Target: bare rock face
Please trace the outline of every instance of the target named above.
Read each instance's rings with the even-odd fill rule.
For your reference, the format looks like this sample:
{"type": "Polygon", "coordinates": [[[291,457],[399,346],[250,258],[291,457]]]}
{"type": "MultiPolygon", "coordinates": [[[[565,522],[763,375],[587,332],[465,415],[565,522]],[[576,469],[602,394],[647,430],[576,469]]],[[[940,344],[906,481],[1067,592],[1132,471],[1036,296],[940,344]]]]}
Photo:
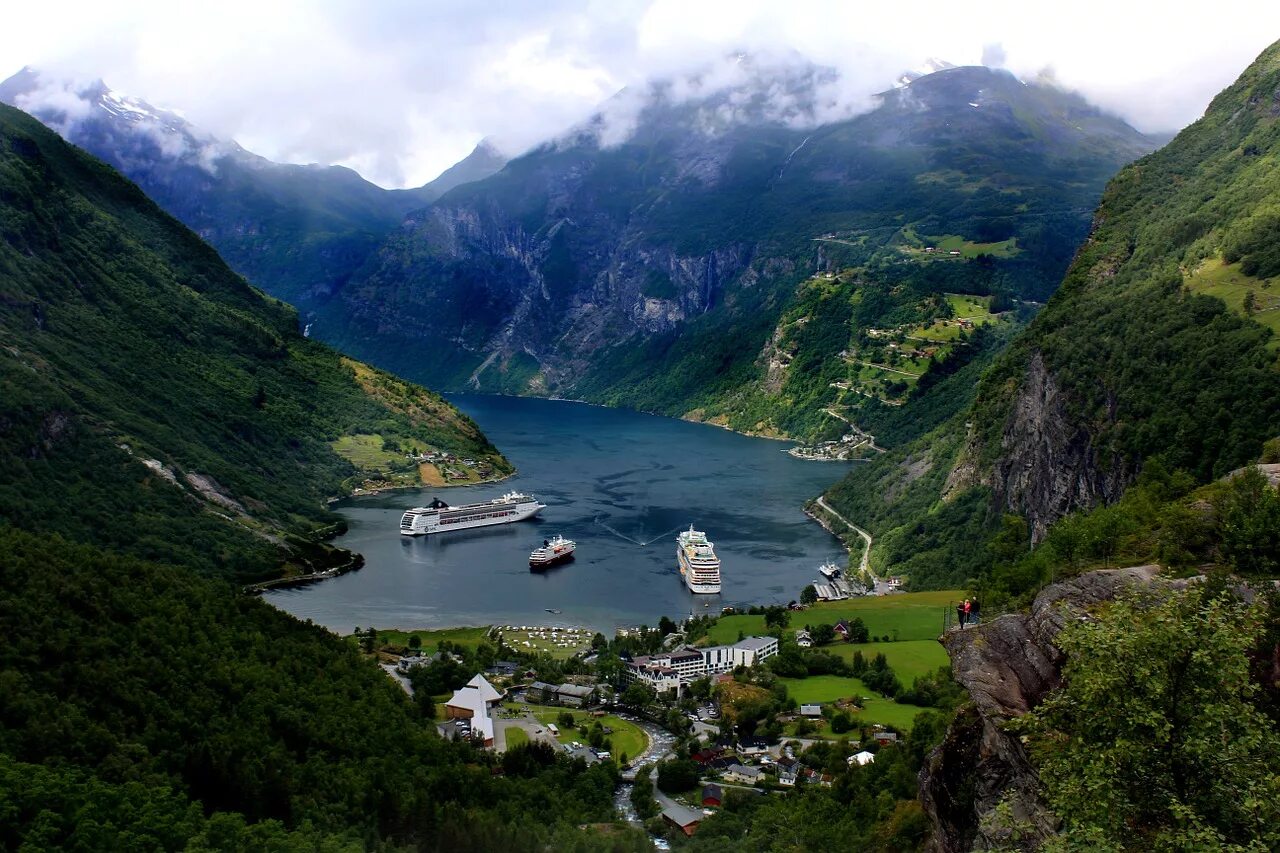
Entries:
{"type": "Polygon", "coordinates": [[[1040,541],[1054,521],[1076,510],[1115,501],[1138,475],[1137,467],[1116,456],[1102,456],[1088,428],[1070,416],[1067,397],[1039,352],[1033,355],[1015,394],[1003,431],[997,458],[989,471],[977,462],[983,452],[973,434],[947,482],[946,495],[979,484],[992,487],[997,505],[1028,518],[1034,542],[1040,541]]]}
{"type": "Polygon", "coordinates": [[[1056,818],[1041,800],[1037,775],[1019,738],[1005,731],[1002,724],[1035,708],[1060,681],[1064,656],[1054,643],[1058,634],[1071,622],[1085,617],[1091,607],[1114,598],[1125,589],[1151,582],[1160,567],[1146,566],[1094,572],[1047,587],[1036,599],[1028,613],[1006,615],[965,631],[952,631],[940,639],[951,655],[954,677],[969,693],[973,704],[958,714],[942,744],[933,752],[920,775],[922,805],[934,824],[932,850],[947,853],[990,848],[1034,850],[1055,831],[1056,818]],[[1010,829],[1016,824],[1022,830],[1016,837],[1010,829]]]}

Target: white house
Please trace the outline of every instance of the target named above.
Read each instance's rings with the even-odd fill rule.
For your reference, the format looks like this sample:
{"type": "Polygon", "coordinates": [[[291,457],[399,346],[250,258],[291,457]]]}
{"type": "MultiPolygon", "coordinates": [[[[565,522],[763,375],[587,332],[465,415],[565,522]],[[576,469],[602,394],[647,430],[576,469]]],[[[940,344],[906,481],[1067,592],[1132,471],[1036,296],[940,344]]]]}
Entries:
{"type": "Polygon", "coordinates": [[[868,751],[864,750],[848,757],[847,762],[850,767],[856,764],[860,766],[864,766],[873,763],[875,759],[875,755],[868,751]]]}
{"type": "Polygon", "coordinates": [[[473,735],[483,738],[483,746],[492,747],[494,738],[494,730],[493,721],[489,714],[491,708],[497,705],[502,695],[481,675],[477,674],[463,687],[456,691],[445,704],[445,719],[462,719],[469,720],[473,735]]]}
{"type": "Polygon", "coordinates": [[[802,629],[795,632],[795,640],[798,646],[802,648],[810,648],[813,644],[811,636],[808,631],[802,629]]]}

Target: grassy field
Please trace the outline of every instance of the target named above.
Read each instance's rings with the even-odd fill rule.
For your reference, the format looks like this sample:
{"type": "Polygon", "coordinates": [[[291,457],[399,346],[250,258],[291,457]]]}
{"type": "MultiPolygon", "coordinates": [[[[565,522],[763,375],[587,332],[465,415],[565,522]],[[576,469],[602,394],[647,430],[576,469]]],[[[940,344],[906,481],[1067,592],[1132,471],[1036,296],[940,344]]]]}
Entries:
{"type": "Polygon", "coordinates": [[[555,724],[560,728],[559,743],[586,742],[578,728],[568,729],[559,726],[557,721],[560,714],[568,711],[573,714],[576,726],[585,720],[589,726],[597,720],[605,727],[614,730],[606,736],[612,741],[612,756],[615,762],[619,762],[624,754],[630,759],[637,757],[647,748],[648,736],[636,724],[613,715],[596,718],[590,714],[559,707],[534,705],[518,703],[511,703],[504,706],[515,710],[528,709],[539,722],[555,724]]]}
{"type": "Polygon", "coordinates": [[[949,658],[944,648],[935,640],[913,640],[901,642],[855,644],[836,642],[820,648],[847,660],[851,660],[855,652],[860,651],[869,662],[877,653],[882,653],[904,687],[909,687],[915,678],[935,672],[939,667],[948,666],[949,658]]]}
{"type": "Polygon", "coordinates": [[[959,258],[971,259],[983,254],[1001,258],[1008,258],[1016,256],[1022,251],[1017,245],[1016,237],[1002,241],[982,243],[970,241],[959,235],[942,235],[930,236],[917,234],[912,226],[904,229],[902,236],[905,242],[899,249],[912,256],[939,260],[959,258]],[[925,252],[926,247],[932,247],[935,252],[925,252]],[[951,251],[959,252],[958,256],[949,255],[951,251]]]}
{"type": "MultiPolygon", "coordinates": [[[[907,732],[912,727],[915,716],[926,709],[917,706],[902,704],[877,696],[858,679],[835,676],[813,676],[803,679],[779,679],[786,685],[789,695],[801,703],[826,703],[855,696],[863,696],[863,711],[851,714],[858,724],[878,724],[889,725],[907,732]]],[[[822,730],[829,736],[831,732],[823,725],[822,730]]],[[[788,731],[794,731],[794,724],[788,731]]]]}
{"type": "MultiPolygon", "coordinates": [[[[503,630],[503,638],[508,645],[526,652],[541,652],[563,661],[589,645],[590,633],[581,628],[574,634],[562,628],[555,632],[551,631],[549,626],[541,627],[530,626],[531,630],[503,630]],[[569,637],[574,637],[569,647],[556,645],[569,637]],[[553,640],[553,634],[561,638],[553,640]]],[[[491,628],[487,626],[440,629],[378,629],[379,644],[390,646],[408,646],[410,637],[416,635],[421,639],[423,654],[430,654],[437,650],[441,641],[446,640],[465,647],[474,648],[485,640],[491,628]]]]}
{"type": "MultiPolygon", "coordinates": [[[[935,640],[942,632],[943,609],[965,594],[957,589],[858,598],[834,602],[820,602],[803,611],[791,614],[790,631],[808,624],[833,624],[841,619],[861,618],[871,633],[877,636],[887,635],[893,640],[935,640]]],[[[740,631],[746,636],[765,633],[763,615],[731,615],[721,617],[708,633],[711,644],[730,644],[736,641],[740,631]]]]}
{"type": "Polygon", "coordinates": [[[834,623],[841,619],[861,618],[872,634],[879,636],[888,635],[892,641],[935,639],[942,633],[943,609],[965,595],[961,590],[942,590],[881,596],[872,596],[832,602],[819,602],[802,612],[793,614],[792,627],[805,624],[834,623]]]}
{"type": "Polygon", "coordinates": [[[939,237],[925,238],[934,240],[937,250],[941,252],[959,251],[963,258],[973,258],[981,254],[987,254],[994,257],[1005,258],[1012,257],[1020,253],[1015,237],[999,242],[980,243],[969,241],[958,235],[944,235],[939,237]]]}
{"type": "Polygon", "coordinates": [[[394,467],[405,467],[408,463],[402,453],[383,450],[384,439],[381,435],[373,434],[344,435],[330,444],[337,453],[363,471],[376,470],[387,471],[394,467]]]}
{"type": "MultiPolygon", "coordinates": [[[[955,318],[935,321],[929,325],[909,324],[889,331],[906,338],[894,352],[897,357],[885,353],[874,354],[875,360],[869,362],[855,354],[846,359],[849,366],[848,380],[854,392],[897,404],[901,403],[930,364],[931,358],[941,360],[947,357],[967,325],[980,326],[1000,322],[1001,316],[990,311],[991,297],[947,292],[946,297],[955,318]]],[[[919,239],[909,234],[910,239],[919,239]]]]}
{"type": "Polygon", "coordinates": [[[573,631],[562,629],[552,632],[549,627],[530,626],[530,630],[502,628],[503,639],[507,645],[525,652],[543,652],[558,660],[566,659],[589,647],[592,634],[584,629],[573,631]],[[566,642],[571,645],[566,646],[558,645],[566,642]]]}
{"type": "Polygon", "coordinates": [[[1247,293],[1253,291],[1256,307],[1251,318],[1276,333],[1268,345],[1273,348],[1280,347],[1280,280],[1263,280],[1248,276],[1241,272],[1239,264],[1226,265],[1220,258],[1207,260],[1187,278],[1186,284],[1193,291],[1222,299],[1234,312],[1245,314],[1244,303],[1247,293]]]}
{"type": "Polygon", "coordinates": [[[513,726],[505,729],[506,748],[509,750],[514,748],[529,741],[528,735],[523,729],[513,726]]]}
{"type": "Polygon", "coordinates": [[[379,643],[383,645],[400,646],[408,646],[410,636],[417,635],[422,643],[421,647],[424,654],[430,654],[437,650],[440,642],[446,640],[464,647],[474,648],[484,641],[489,631],[489,627],[466,627],[449,629],[427,630],[378,629],[379,643]]]}

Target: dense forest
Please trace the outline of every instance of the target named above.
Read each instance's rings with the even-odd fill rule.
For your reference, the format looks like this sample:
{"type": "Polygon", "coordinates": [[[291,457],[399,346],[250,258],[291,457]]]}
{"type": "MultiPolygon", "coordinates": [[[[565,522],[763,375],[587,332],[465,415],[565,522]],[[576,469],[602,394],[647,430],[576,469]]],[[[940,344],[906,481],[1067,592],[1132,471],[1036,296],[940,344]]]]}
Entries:
{"type": "MultiPolygon", "coordinates": [[[[305,624],[221,583],[200,578],[186,568],[168,567],[5,527],[0,528],[0,629],[6,638],[0,653],[0,846],[6,849],[344,849],[412,845],[419,849],[575,849],[578,824],[612,821],[613,765],[586,766],[549,753],[511,766],[520,772],[495,775],[496,759],[467,745],[443,741],[402,690],[347,643],[319,627],[305,624]]],[[[619,832],[618,850],[637,849],[619,832]]]]}

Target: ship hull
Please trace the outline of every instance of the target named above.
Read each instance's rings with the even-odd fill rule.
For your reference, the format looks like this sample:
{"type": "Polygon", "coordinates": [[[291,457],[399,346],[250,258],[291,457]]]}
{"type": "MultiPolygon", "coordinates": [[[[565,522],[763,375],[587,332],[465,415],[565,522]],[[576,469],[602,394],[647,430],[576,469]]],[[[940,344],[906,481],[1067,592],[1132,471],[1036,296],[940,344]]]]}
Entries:
{"type": "Polygon", "coordinates": [[[460,520],[455,522],[418,525],[408,528],[402,526],[400,531],[402,536],[426,536],[441,533],[507,524],[527,520],[538,515],[545,506],[540,504],[517,506],[511,513],[493,517],[460,520]]]}
{"type": "Polygon", "coordinates": [[[688,564],[682,548],[677,547],[677,555],[680,572],[687,588],[694,594],[717,594],[721,592],[721,585],[718,581],[714,582],[703,582],[693,580],[693,570],[688,564]]]}
{"type": "Polygon", "coordinates": [[[568,553],[541,560],[530,559],[529,564],[530,570],[535,572],[544,570],[551,567],[565,564],[574,560],[574,552],[568,553]]]}

